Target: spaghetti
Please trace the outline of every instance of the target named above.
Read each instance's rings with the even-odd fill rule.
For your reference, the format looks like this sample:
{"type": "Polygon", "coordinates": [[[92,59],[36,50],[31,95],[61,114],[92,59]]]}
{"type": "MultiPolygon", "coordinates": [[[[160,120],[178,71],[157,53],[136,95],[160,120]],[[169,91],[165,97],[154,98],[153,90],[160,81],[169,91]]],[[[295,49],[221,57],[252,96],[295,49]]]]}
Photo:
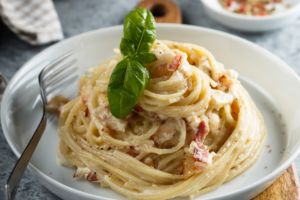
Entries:
{"type": "Polygon", "coordinates": [[[107,86],[113,69],[122,58],[120,54],[106,61],[90,71],[92,76],[83,75],[79,82],[80,95],[64,105],[60,111],[59,128],[58,163],[66,166],[78,168],[73,177],[85,176],[88,181],[99,182],[103,187],[107,186],[126,196],[135,199],[168,199],[176,197],[188,197],[193,198],[211,191],[240,174],[248,168],[258,159],[267,134],[263,118],[248,94],[237,79],[237,73],[232,70],[225,70],[222,64],[216,61],[213,55],[204,48],[197,45],[155,40],[151,52],[157,56],[157,61],[146,65],[151,75],[150,82],[131,113],[123,119],[116,119],[110,114],[107,96],[107,86]]]}

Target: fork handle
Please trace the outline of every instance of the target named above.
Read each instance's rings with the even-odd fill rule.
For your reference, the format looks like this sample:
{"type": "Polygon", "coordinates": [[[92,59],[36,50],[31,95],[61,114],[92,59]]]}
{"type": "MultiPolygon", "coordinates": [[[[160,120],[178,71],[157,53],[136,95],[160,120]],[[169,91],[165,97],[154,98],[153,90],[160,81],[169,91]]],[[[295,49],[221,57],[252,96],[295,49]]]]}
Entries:
{"type": "Polygon", "coordinates": [[[39,141],[45,129],[46,125],[46,121],[45,109],[43,114],[44,116],[41,120],[39,125],[25,149],[14,168],[5,186],[5,191],[6,199],[8,200],[12,200],[14,199],[20,182],[26,168],[39,141]]]}

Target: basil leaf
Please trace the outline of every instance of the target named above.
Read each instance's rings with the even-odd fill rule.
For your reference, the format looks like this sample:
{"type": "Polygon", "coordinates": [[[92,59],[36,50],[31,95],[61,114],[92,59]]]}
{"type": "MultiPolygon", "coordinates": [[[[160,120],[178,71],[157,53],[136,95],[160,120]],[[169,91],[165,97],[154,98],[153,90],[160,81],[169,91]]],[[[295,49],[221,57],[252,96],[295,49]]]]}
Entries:
{"type": "Polygon", "coordinates": [[[136,52],[136,47],[134,43],[127,39],[126,39],[123,37],[120,44],[120,48],[121,54],[123,58],[127,56],[130,57],[134,56],[136,52]]]}
{"type": "Polygon", "coordinates": [[[142,94],[145,88],[148,84],[150,80],[150,74],[147,68],[137,61],[128,59],[130,58],[125,58],[117,64],[111,75],[110,80],[107,91],[109,104],[109,108],[113,116],[119,119],[125,117],[132,111],[135,106],[137,101],[142,94]]]}
{"type": "Polygon", "coordinates": [[[136,60],[142,64],[145,64],[153,62],[157,59],[156,58],[155,54],[150,53],[146,52],[140,52],[134,56],[133,59],[134,60],[136,60]]]}
{"type": "Polygon", "coordinates": [[[131,40],[136,46],[136,51],[139,52],[143,51],[144,52],[149,52],[155,40],[156,36],[156,24],[153,16],[150,11],[144,8],[137,8],[129,13],[126,17],[124,23],[124,30],[123,28],[124,36],[125,38],[131,40]]]}
{"type": "Polygon", "coordinates": [[[125,18],[123,32],[124,32],[124,36],[121,41],[120,45],[120,49],[123,60],[118,63],[111,75],[107,91],[110,112],[111,112],[113,116],[120,119],[126,117],[132,111],[135,106],[137,101],[144,91],[150,80],[150,74],[147,68],[143,65],[152,62],[156,60],[156,55],[149,52],[156,38],[156,24],[153,16],[150,11],[144,8],[137,8],[129,13],[125,18]]]}

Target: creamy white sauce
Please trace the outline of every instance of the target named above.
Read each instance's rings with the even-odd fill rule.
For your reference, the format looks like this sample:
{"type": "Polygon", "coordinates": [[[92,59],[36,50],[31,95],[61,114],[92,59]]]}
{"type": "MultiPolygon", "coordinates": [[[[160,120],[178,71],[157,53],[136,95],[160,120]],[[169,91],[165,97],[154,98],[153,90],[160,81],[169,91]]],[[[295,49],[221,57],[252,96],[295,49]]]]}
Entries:
{"type": "Polygon", "coordinates": [[[213,90],[212,88],[211,92],[211,96],[212,96],[211,100],[211,104],[214,108],[214,109],[218,110],[228,104],[231,104],[234,98],[232,94],[230,93],[226,93],[222,91],[218,90],[213,90]]]}

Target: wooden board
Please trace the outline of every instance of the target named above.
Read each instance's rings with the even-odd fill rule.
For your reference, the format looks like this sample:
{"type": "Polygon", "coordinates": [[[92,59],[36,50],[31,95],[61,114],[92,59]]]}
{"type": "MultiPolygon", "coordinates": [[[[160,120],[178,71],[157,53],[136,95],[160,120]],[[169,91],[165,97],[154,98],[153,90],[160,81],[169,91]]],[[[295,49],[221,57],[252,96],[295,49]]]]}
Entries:
{"type": "Polygon", "coordinates": [[[253,199],[251,200],[300,200],[300,189],[299,180],[295,166],[294,162],[286,171],[284,171],[282,175],[268,188],[259,195],[253,199]]]}
{"type": "Polygon", "coordinates": [[[182,22],[181,10],[180,9],[175,2],[168,0],[145,0],[138,3],[139,4],[135,7],[143,7],[151,11],[157,23],[176,23],[181,24],[182,22]]]}

